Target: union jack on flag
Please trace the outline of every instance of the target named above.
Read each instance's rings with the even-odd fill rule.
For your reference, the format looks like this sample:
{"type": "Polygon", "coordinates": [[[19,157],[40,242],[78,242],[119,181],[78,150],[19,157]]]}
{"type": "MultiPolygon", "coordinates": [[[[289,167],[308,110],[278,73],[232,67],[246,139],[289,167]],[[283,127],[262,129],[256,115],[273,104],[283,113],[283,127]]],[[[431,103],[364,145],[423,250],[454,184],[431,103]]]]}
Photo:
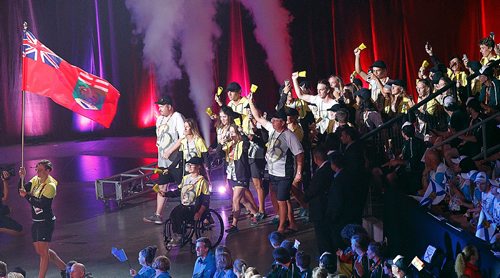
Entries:
{"type": "Polygon", "coordinates": [[[35,36],[31,32],[25,31],[23,37],[23,56],[35,60],[33,61],[38,61],[40,58],[42,62],[54,68],[58,69],[62,59],[55,54],[49,49],[37,40],[35,36]]]}

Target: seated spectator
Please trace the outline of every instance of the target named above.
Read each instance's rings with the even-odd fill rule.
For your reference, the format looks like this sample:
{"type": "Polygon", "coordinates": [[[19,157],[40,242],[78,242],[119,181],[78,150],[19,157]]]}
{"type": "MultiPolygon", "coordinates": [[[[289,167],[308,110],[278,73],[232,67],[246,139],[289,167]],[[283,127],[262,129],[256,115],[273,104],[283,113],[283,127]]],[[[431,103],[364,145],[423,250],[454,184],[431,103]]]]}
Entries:
{"type": "Polygon", "coordinates": [[[84,278],[86,274],[86,270],[84,265],[81,263],[76,262],[71,266],[70,277],[73,278],[84,278]]]}
{"type": "Polygon", "coordinates": [[[300,271],[294,267],[294,265],[291,260],[291,257],[287,249],[282,247],[279,247],[273,250],[273,256],[275,263],[273,265],[271,270],[266,277],[271,278],[279,278],[283,277],[298,278],[300,277],[300,271]]]}
{"type": "Polygon", "coordinates": [[[157,278],[171,278],[169,272],[171,264],[169,259],[165,256],[160,256],[156,257],[152,265],[156,272],[156,276],[153,277],[157,278]]]}
{"type": "Polygon", "coordinates": [[[384,259],[382,253],[382,246],[380,243],[376,242],[371,242],[368,246],[367,252],[367,256],[370,261],[370,265],[369,269],[370,273],[370,278],[373,278],[386,277],[384,274],[383,265],[384,259]]]}
{"type": "Polygon", "coordinates": [[[204,212],[209,209],[210,195],[208,187],[208,181],[199,173],[203,164],[203,160],[198,157],[193,157],[185,164],[187,165],[189,174],[184,176],[181,183],[178,185],[181,192],[181,203],[173,209],[170,215],[170,218],[172,222],[173,235],[171,241],[167,244],[170,246],[178,246],[182,237],[182,222],[185,221],[200,220],[204,212]]]}
{"type": "Polygon", "coordinates": [[[425,152],[426,147],[423,140],[415,136],[415,128],[411,123],[405,122],[401,129],[401,133],[404,140],[401,154],[396,158],[390,160],[381,167],[383,168],[376,168],[372,171],[374,175],[374,180],[381,186],[383,186],[384,179],[383,178],[384,174],[388,183],[393,186],[400,184],[398,181],[405,181],[403,191],[409,194],[415,194],[415,192],[421,188],[420,184],[418,181],[422,174],[424,167],[424,165],[421,160],[425,152]]]}
{"type": "Polygon", "coordinates": [[[233,272],[236,276],[236,277],[240,278],[244,277],[245,273],[248,268],[248,265],[244,260],[240,259],[236,259],[233,264],[233,272]]]}
{"type": "Polygon", "coordinates": [[[445,197],[445,189],[447,181],[446,172],[447,168],[445,164],[441,162],[441,157],[438,151],[433,149],[427,151],[425,155],[425,168],[422,175],[422,184],[423,188],[419,193],[424,197],[420,200],[420,204],[423,206],[438,205],[445,197]]]}
{"type": "Polygon", "coordinates": [[[319,267],[327,270],[327,273],[333,275],[336,271],[336,258],[333,254],[328,252],[325,252],[320,256],[319,261],[319,267]]]}
{"type": "Polygon", "coordinates": [[[70,260],[66,265],[64,272],[65,272],[65,276],[63,277],[70,278],[71,272],[71,268],[73,264],[77,263],[78,262],[74,260],[70,260]]]}
{"type": "MultiPolygon", "coordinates": [[[[465,155],[472,157],[477,154],[481,151],[481,147],[483,142],[482,137],[482,130],[481,126],[477,127],[477,128],[470,130],[464,134],[458,137],[461,141],[458,146],[459,153],[465,155]]],[[[469,116],[469,123],[468,127],[471,127],[476,124],[482,121],[486,117],[481,113],[481,109],[479,101],[473,98],[467,100],[466,109],[469,116]]],[[[487,128],[487,134],[495,134],[496,127],[490,124],[486,124],[485,128],[487,128]]],[[[494,139],[490,136],[487,135],[487,140],[490,146],[494,145],[494,139]]]]}
{"type": "Polygon", "coordinates": [[[300,271],[300,277],[303,278],[307,278],[311,277],[312,273],[311,264],[311,256],[308,254],[302,251],[298,251],[296,254],[295,258],[296,264],[300,271]]]}
{"type": "Polygon", "coordinates": [[[479,172],[476,176],[475,183],[481,192],[481,203],[479,209],[480,209],[480,213],[476,232],[476,236],[488,242],[494,243],[496,239],[495,235],[497,231],[496,227],[500,225],[500,223],[496,223],[493,217],[494,213],[494,209],[495,199],[498,198],[497,192],[497,188],[493,189],[490,181],[487,176],[485,172],[479,172]]]}
{"type": "Polygon", "coordinates": [[[337,272],[347,275],[350,278],[352,274],[352,268],[354,256],[353,250],[352,252],[350,241],[353,236],[361,234],[368,236],[368,234],[362,226],[358,224],[348,224],[342,229],[340,234],[342,238],[344,246],[347,247],[343,250],[339,249],[335,252],[338,257],[337,266],[337,272]]]}
{"type": "Polygon", "coordinates": [[[351,247],[354,253],[353,272],[353,276],[358,278],[365,277],[370,277],[369,260],[368,262],[367,251],[369,243],[369,238],[365,235],[356,235],[351,238],[351,247]]]}
{"type": "Polygon", "coordinates": [[[479,255],[478,251],[476,247],[472,245],[467,245],[459,254],[458,252],[455,262],[455,271],[458,277],[462,277],[464,275],[470,278],[481,278],[482,276],[480,271],[477,265],[479,259],[479,255]]]}
{"type": "Polygon", "coordinates": [[[6,277],[9,278],[23,278],[25,277],[21,274],[16,272],[9,272],[6,277]]]}
{"type": "Polygon", "coordinates": [[[244,278],[260,278],[262,277],[259,273],[255,267],[250,267],[245,271],[244,278]]]}
{"type": "Polygon", "coordinates": [[[152,277],[154,276],[156,272],[154,268],[152,266],[155,256],[157,248],[156,246],[148,246],[140,251],[138,257],[138,261],[141,266],[142,266],[138,273],[135,269],[130,269],[130,275],[136,278],[145,278],[152,277]]]}
{"type": "Polygon", "coordinates": [[[289,240],[285,240],[281,243],[280,247],[281,247],[285,248],[288,252],[290,256],[291,260],[292,263],[295,264],[295,258],[297,251],[297,250],[295,247],[295,243],[289,240]]]}
{"type": "Polygon", "coordinates": [[[406,260],[406,258],[400,255],[397,255],[393,260],[389,261],[390,266],[391,264],[392,275],[396,278],[411,277],[409,276],[411,273],[409,267],[410,263],[406,260]]]}
{"type": "Polygon", "coordinates": [[[214,277],[217,278],[236,278],[236,276],[234,272],[233,271],[233,262],[230,253],[226,252],[223,252],[215,255],[216,263],[216,271],[214,277]]]}
{"type": "Polygon", "coordinates": [[[216,267],[214,255],[210,250],[212,246],[210,240],[205,237],[201,237],[196,240],[196,254],[198,257],[195,263],[193,273],[193,278],[212,278],[216,270],[216,267]]]}
{"type": "Polygon", "coordinates": [[[328,271],[324,268],[320,267],[315,267],[312,271],[312,278],[327,278],[329,275],[328,271]]]}
{"type": "Polygon", "coordinates": [[[279,247],[285,238],[283,234],[276,231],[272,231],[268,236],[269,241],[273,248],[275,249],[279,247]]]}
{"type": "Polygon", "coordinates": [[[22,277],[27,277],[26,271],[22,268],[20,267],[15,267],[12,271],[12,272],[18,273],[22,275],[24,276],[22,277]]]}

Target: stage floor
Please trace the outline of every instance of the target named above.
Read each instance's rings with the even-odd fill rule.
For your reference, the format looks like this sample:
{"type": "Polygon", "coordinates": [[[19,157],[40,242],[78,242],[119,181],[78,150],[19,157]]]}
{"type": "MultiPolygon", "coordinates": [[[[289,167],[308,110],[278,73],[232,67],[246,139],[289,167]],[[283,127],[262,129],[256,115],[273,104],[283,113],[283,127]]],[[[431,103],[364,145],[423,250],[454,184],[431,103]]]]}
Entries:
{"type": "MultiPolygon", "coordinates": [[[[57,221],[51,248],[55,250],[64,261],[74,260],[84,263],[89,271],[96,277],[130,277],[127,265],[119,262],[111,255],[111,247],[122,248],[126,251],[132,266],[139,270],[136,253],[146,246],[155,245],[159,247],[157,255],[166,254],[172,262],[171,273],[173,277],[190,277],[196,257],[190,251],[189,246],[167,252],[164,246],[162,235],[163,226],[143,222],[142,218],[151,214],[155,208],[155,195],[151,193],[129,201],[120,210],[112,204],[107,209],[102,201],[96,200],[94,181],[103,178],[156,161],[155,137],[135,137],[119,138],[115,137],[92,141],[64,142],[25,146],[25,165],[28,169],[28,176],[34,176],[34,165],[41,159],[50,159],[54,165],[53,176],[59,181],[58,190],[53,206],[57,221]]],[[[23,225],[25,234],[21,237],[13,237],[0,233],[0,260],[6,262],[11,269],[19,265],[27,270],[28,277],[37,277],[39,259],[31,243],[31,217],[28,203],[17,195],[17,177],[10,181],[10,195],[7,202],[13,212],[11,216],[23,225]]],[[[269,222],[274,214],[268,199],[265,206],[270,217],[255,227],[250,227],[248,218],[239,223],[240,232],[223,238],[222,243],[230,248],[234,258],[242,258],[265,275],[269,271],[272,260],[272,250],[266,236],[277,227],[269,222]]],[[[312,266],[317,266],[317,253],[311,225],[302,224],[299,218],[300,231],[288,239],[298,239],[302,244],[300,248],[313,256],[312,266]]],[[[0,165],[12,164],[18,169],[21,159],[21,150],[19,146],[0,147],[0,165]]],[[[231,211],[230,197],[214,193],[210,206],[222,215],[227,227],[227,218],[231,211]]],[[[171,209],[178,204],[178,199],[168,201],[164,215],[168,215],[171,209]]],[[[60,277],[56,267],[51,264],[47,277],[60,277]]]]}

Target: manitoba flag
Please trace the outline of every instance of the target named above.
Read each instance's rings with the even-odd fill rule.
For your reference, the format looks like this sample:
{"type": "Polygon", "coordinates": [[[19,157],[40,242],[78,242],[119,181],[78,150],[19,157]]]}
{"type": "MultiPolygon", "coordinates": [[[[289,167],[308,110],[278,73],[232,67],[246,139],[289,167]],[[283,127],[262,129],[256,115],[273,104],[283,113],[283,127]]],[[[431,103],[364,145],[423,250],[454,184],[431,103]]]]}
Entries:
{"type": "Polygon", "coordinates": [[[120,94],[110,83],[103,79],[88,73],[66,62],[37,40],[30,31],[24,32],[22,49],[23,53],[23,71],[22,90],[48,97],[57,103],[83,116],[93,120],[106,127],[109,127],[115,115],[120,94]]]}

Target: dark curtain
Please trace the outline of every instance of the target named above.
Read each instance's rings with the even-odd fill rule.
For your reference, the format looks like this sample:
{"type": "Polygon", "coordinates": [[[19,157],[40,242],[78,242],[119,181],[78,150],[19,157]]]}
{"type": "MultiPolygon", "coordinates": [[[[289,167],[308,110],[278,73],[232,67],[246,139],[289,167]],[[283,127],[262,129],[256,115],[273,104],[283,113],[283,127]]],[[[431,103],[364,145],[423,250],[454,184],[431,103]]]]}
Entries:
{"type": "MultiPolygon", "coordinates": [[[[121,93],[117,115],[110,129],[91,123],[47,99],[33,94],[27,94],[26,133],[29,140],[70,140],[98,136],[141,134],[154,124],[154,101],[162,92],[167,91],[174,95],[180,112],[189,117],[202,117],[206,115],[195,115],[188,94],[189,82],[186,76],[164,88],[158,88],[155,81],[154,66],[142,63],[142,36],[134,34],[130,15],[123,1],[0,1],[0,144],[19,143],[21,126],[20,49],[23,19],[28,21],[31,31],[47,46],[70,63],[110,81],[121,93]]],[[[492,31],[500,34],[500,0],[445,0],[439,1],[369,0],[303,1],[285,0],[283,4],[293,17],[290,27],[294,70],[307,70],[309,79],[315,88],[315,81],[338,73],[346,82],[354,67],[353,49],[363,42],[369,47],[362,52],[361,64],[365,70],[376,58],[387,62],[390,78],[406,79],[410,93],[414,94],[414,83],[419,66],[424,59],[428,59],[423,46],[428,41],[432,44],[435,54],[446,64],[453,55],[462,56],[465,52],[472,61],[480,58],[478,41],[492,31]]],[[[272,110],[277,100],[277,84],[265,61],[265,52],[253,36],[254,23],[248,11],[236,0],[228,0],[219,2],[216,20],[222,31],[217,47],[214,65],[214,83],[224,86],[237,74],[248,74],[247,82],[260,85],[255,97],[262,110],[272,110]],[[235,36],[235,28],[240,28],[239,35],[235,36]],[[240,62],[234,54],[243,55],[240,62]]]]}

